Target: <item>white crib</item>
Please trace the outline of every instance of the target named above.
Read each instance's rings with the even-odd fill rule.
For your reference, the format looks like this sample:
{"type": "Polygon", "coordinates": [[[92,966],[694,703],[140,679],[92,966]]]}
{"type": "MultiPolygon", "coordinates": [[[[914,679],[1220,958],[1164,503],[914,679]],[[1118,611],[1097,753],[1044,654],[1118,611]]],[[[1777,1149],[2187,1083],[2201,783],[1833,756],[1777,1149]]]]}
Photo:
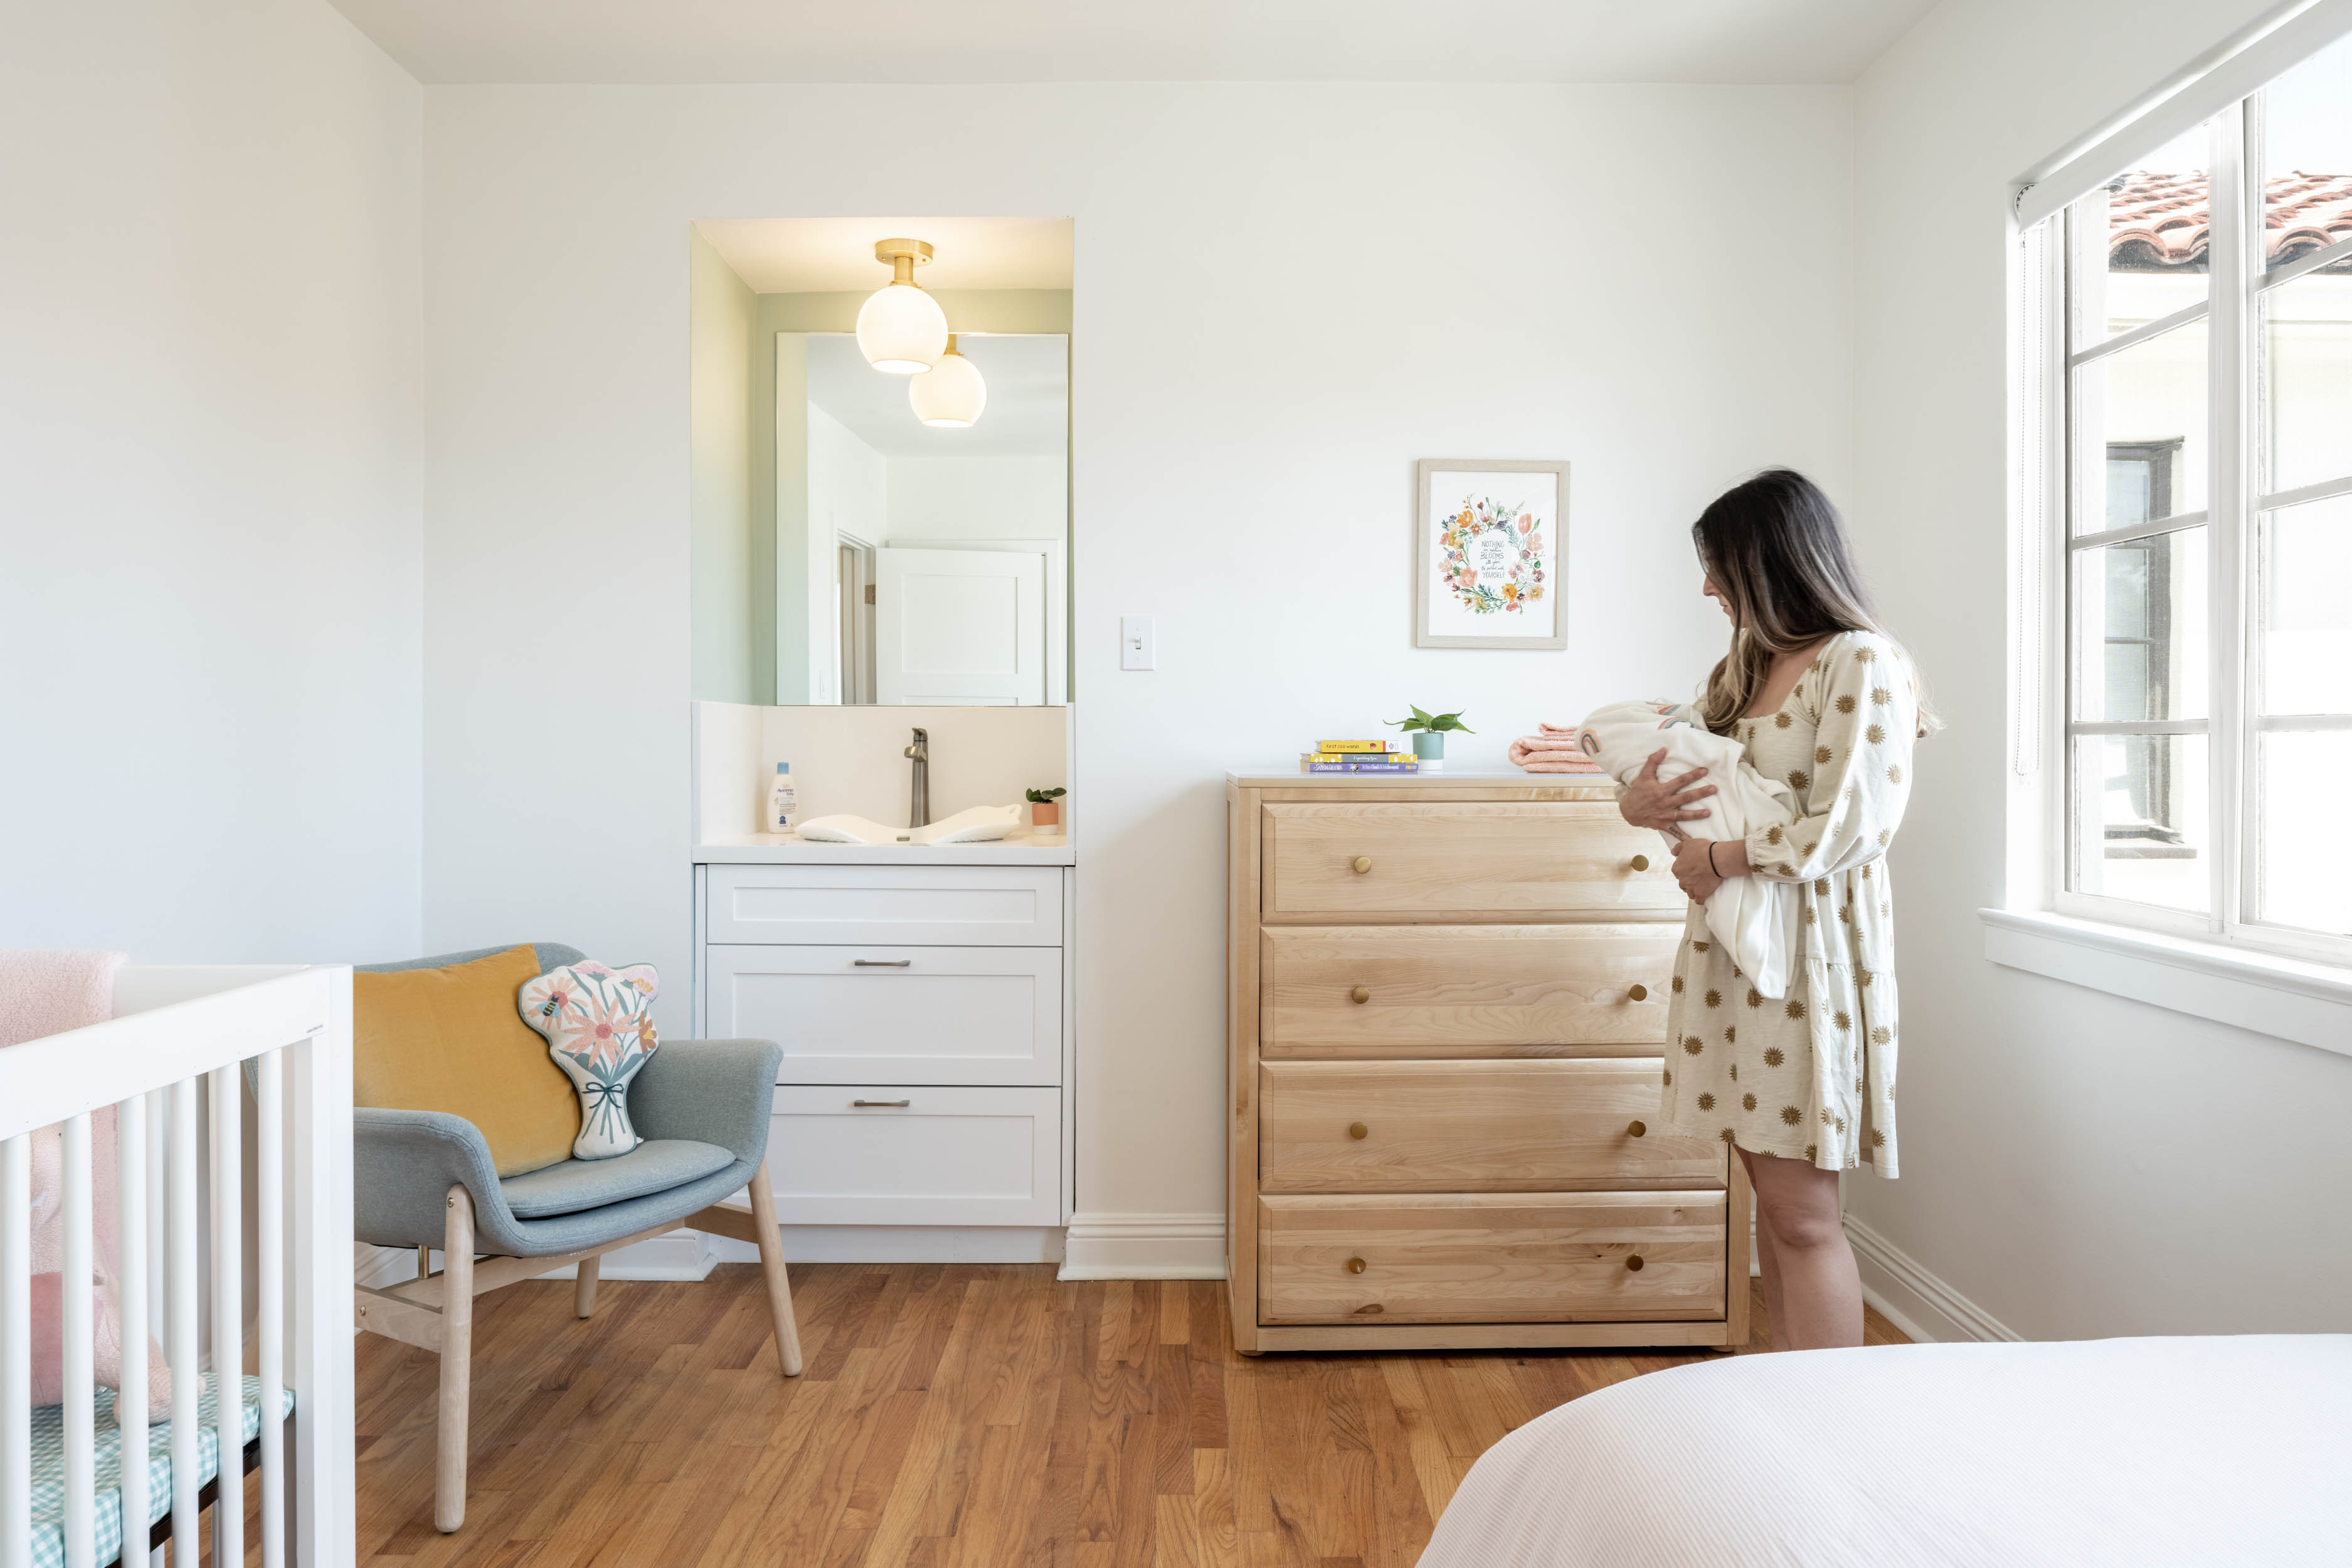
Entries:
{"type": "MultiPolygon", "coordinates": [[[[127,967],[119,973],[112,1021],[0,1050],[0,1568],[40,1568],[61,1558],[66,1568],[99,1568],[98,1436],[94,1413],[92,1111],[117,1105],[122,1365],[115,1428],[130,1435],[147,1429],[147,1342],[154,1332],[173,1372],[169,1435],[172,1562],[197,1564],[202,1431],[198,1369],[223,1396],[213,1400],[219,1497],[212,1508],[214,1563],[245,1563],[243,1487],[248,1393],[237,1381],[247,1358],[247,1276],[252,1274],[262,1564],[349,1564],[354,1556],[352,1258],[351,970],[341,966],[292,968],[127,967]],[[30,1272],[31,1133],[63,1123],[63,1369],[61,1520],[35,1531],[30,1272]]],[[[121,1560],[127,1568],[147,1557],[153,1500],[136,1442],[122,1445],[121,1560]]]]}

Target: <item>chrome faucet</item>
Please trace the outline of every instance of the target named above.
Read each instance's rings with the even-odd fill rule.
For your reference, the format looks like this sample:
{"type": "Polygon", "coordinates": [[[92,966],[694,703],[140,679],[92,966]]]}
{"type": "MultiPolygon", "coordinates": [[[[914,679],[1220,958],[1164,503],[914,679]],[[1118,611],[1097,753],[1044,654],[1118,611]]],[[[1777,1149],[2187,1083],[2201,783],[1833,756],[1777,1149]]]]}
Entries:
{"type": "Polygon", "coordinates": [[[912,761],[912,776],[910,800],[910,829],[928,826],[929,814],[928,785],[928,734],[924,728],[917,727],[912,730],[913,742],[902,753],[912,761]]]}

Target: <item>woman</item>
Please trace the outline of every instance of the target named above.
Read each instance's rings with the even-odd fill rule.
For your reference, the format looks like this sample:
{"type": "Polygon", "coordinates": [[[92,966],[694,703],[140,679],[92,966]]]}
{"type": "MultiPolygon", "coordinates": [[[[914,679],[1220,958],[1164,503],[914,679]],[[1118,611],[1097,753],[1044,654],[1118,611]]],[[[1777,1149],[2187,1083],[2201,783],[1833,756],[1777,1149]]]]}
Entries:
{"type": "MultiPolygon", "coordinates": [[[[1819,488],[1791,470],[1771,470],[1730,489],[1706,508],[1693,531],[1709,595],[1733,622],[1731,647],[1709,677],[1698,703],[1708,728],[1744,743],[1746,763],[1796,792],[1797,819],[1725,842],[1683,837],[1675,853],[1675,878],[1693,902],[1672,983],[1662,1117],[1679,1134],[1717,1137],[1737,1147],[1757,1193],[1762,1280],[1776,1350],[1860,1344],[1864,1317],[1857,1272],[1841,1225],[1838,1173],[1862,1164],[1895,1177],[1897,1025],[1890,884],[1884,857],[1900,822],[1911,783],[1913,745],[1927,725],[1908,657],[1879,626],[1837,511],[1819,488]],[[1709,933],[1699,904],[1727,878],[1754,875],[1793,885],[1800,904],[1803,951],[1783,1000],[1762,998],[1709,933]]],[[[1700,769],[1661,782],[1658,752],[1622,798],[1626,821],[1681,836],[1680,823],[1707,816],[1694,804],[1716,792],[1700,769]]]]}

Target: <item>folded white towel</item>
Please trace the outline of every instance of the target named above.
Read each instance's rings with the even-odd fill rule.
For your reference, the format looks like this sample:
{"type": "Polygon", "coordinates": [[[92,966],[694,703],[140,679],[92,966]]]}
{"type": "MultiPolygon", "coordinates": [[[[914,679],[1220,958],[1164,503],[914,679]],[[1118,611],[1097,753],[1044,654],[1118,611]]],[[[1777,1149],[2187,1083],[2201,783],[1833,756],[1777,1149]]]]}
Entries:
{"type": "MultiPolygon", "coordinates": [[[[1578,731],[1579,747],[1621,784],[1630,784],[1662,746],[1667,754],[1658,773],[1664,779],[1703,766],[1717,793],[1694,805],[1709,810],[1709,818],[1685,823],[1685,835],[1713,840],[1742,839],[1768,824],[1793,822],[1797,803],[1788,784],[1765,778],[1746,762],[1741,743],[1706,730],[1695,709],[1685,704],[1624,702],[1605,706],[1589,716],[1578,731]]],[[[1751,875],[1726,879],[1706,903],[1706,923],[1760,994],[1776,1000],[1784,997],[1800,944],[1800,902],[1793,886],[1751,875]]],[[[1676,836],[1664,834],[1671,847],[1676,836]]]]}

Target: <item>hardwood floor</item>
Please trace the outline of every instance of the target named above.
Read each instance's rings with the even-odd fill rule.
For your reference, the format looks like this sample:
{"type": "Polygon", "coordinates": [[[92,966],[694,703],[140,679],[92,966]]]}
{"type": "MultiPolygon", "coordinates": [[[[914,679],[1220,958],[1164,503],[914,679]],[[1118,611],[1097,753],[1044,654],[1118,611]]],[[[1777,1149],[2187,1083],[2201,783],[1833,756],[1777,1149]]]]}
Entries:
{"type": "MultiPolygon", "coordinates": [[[[471,1487],[465,1529],[446,1538],[432,1528],[434,1357],[370,1334],[359,1336],[359,1549],[363,1563],[548,1568],[740,1563],[880,1568],[1158,1568],[1158,1564],[1410,1568],[1459,1479],[1488,1445],[1545,1410],[1614,1382],[1708,1354],[1538,1352],[1239,1356],[1232,1349],[1219,1282],[1056,1282],[1051,1266],[803,1266],[793,1271],[806,1370],[798,1381],[779,1378],[757,1265],[723,1265],[702,1283],[606,1282],[591,1321],[572,1318],[569,1284],[530,1282],[483,1299],[477,1310],[471,1487]]],[[[1871,1342],[1901,1342],[1902,1335],[1871,1313],[1871,1342]]],[[[1759,1298],[1755,1344],[1768,1340],[1759,1298]]]]}

